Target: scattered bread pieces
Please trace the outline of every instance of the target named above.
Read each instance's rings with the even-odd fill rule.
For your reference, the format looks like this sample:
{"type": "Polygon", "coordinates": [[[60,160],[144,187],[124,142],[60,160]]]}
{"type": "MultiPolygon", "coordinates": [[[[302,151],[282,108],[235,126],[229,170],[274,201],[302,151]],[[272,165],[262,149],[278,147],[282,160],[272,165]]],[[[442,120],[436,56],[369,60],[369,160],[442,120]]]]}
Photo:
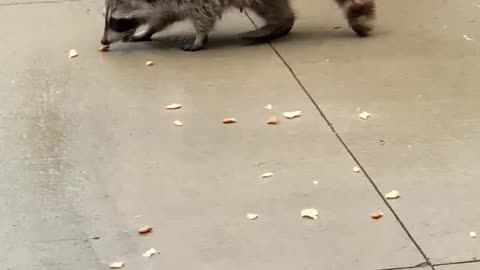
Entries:
{"type": "Polygon", "coordinates": [[[69,53],[69,58],[74,58],[79,56],[79,54],[75,49],[71,49],[69,53]]]}
{"type": "Polygon", "coordinates": [[[101,52],[106,52],[110,51],[110,46],[108,45],[106,45],[99,48],[100,53],[101,52]]]}
{"type": "Polygon", "coordinates": [[[144,252],[142,256],[147,258],[159,253],[160,252],[158,252],[153,248],[150,249],[145,252],[144,252]]]}
{"type": "Polygon", "coordinates": [[[118,269],[123,268],[124,264],[124,262],[113,262],[109,264],[109,268],[114,269],[118,269]]]}
{"type": "Polygon", "coordinates": [[[182,106],[183,105],[179,104],[174,103],[174,104],[167,105],[165,108],[168,110],[174,110],[182,108],[182,106]]]}
{"type": "Polygon", "coordinates": [[[277,125],[278,122],[276,117],[274,116],[270,117],[267,121],[267,124],[272,125],[277,125]]]}
{"type": "Polygon", "coordinates": [[[250,213],[249,213],[246,215],[247,219],[252,220],[254,220],[258,218],[259,216],[258,214],[250,213]]]}
{"type": "Polygon", "coordinates": [[[146,64],[146,66],[153,66],[154,64],[154,62],[152,61],[147,61],[146,64]]]}
{"type": "Polygon", "coordinates": [[[272,104],[267,104],[269,105],[265,105],[264,108],[270,110],[274,109],[273,108],[272,104]]]}
{"type": "Polygon", "coordinates": [[[352,167],[354,168],[352,169],[354,173],[360,173],[361,171],[361,169],[360,168],[355,166],[356,167],[352,167]]]}
{"type": "Polygon", "coordinates": [[[474,232],[470,232],[469,236],[472,238],[476,238],[477,234],[474,232]]]}
{"type": "Polygon", "coordinates": [[[293,119],[301,116],[302,112],[303,111],[294,111],[292,112],[285,112],[284,111],[283,116],[288,119],[293,119]]]}
{"type": "Polygon", "coordinates": [[[400,195],[399,191],[395,190],[394,190],[390,192],[386,194],[385,193],[385,198],[388,199],[396,199],[400,197],[400,195]]]}
{"type": "Polygon", "coordinates": [[[308,209],[305,209],[301,211],[301,217],[315,220],[318,219],[318,211],[316,209],[312,208],[308,209]]]}
{"type": "Polygon", "coordinates": [[[225,118],[223,121],[224,124],[232,124],[237,122],[238,121],[234,118],[225,118]]]}
{"type": "Polygon", "coordinates": [[[138,231],[139,234],[147,234],[151,232],[152,232],[153,228],[149,226],[145,226],[141,228],[138,231]]]}
{"type": "Polygon", "coordinates": [[[379,211],[374,211],[376,212],[371,213],[371,218],[374,219],[378,219],[382,218],[384,214],[383,213],[379,211]]]}
{"type": "Polygon", "coordinates": [[[270,172],[269,172],[262,174],[262,176],[260,177],[265,178],[269,178],[274,176],[274,174],[270,172]]]}
{"type": "Polygon", "coordinates": [[[361,119],[367,120],[371,115],[371,114],[367,112],[363,112],[358,115],[361,119]]]}
{"type": "Polygon", "coordinates": [[[183,122],[179,121],[180,120],[175,120],[174,123],[175,125],[181,127],[179,126],[183,126],[183,122]]]}
{"type": "Polygon", "coordinates": [[[319,183],[319,181],[313,181],[314,186],[315,185],[318,185],[319,183]]]}

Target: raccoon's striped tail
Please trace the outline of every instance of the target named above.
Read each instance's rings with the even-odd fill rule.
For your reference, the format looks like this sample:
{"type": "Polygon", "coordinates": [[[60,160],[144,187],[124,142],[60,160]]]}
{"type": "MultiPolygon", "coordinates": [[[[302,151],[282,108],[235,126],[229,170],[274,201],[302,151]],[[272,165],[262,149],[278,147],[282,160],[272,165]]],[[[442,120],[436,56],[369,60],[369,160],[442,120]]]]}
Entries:
{"type": "Polygon", "coordinates": [[[375,18],[375,0],[335,0],[338,4],[343,10],[351,28],[355,31],[358,36],[367,36],[373,29],[373,22],[375,18]]]}

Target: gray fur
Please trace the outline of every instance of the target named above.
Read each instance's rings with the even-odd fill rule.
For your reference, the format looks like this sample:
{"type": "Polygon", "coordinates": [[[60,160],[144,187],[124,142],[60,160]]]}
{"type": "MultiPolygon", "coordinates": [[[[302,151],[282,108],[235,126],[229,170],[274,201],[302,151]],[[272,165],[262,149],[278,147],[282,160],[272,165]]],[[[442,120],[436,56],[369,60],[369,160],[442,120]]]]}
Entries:
{"type": "MultiPolygon", "coordinates": [[[[143,41],[150,40],[152,35],[163,30],[168,26],[177,21],[188,20],[192,21],[196,32],[195,39],[190,40],[181,47],[185,50],[194,51],[202,49],[208,41],[208,35],[212,30],[217,20],[221,18],[224,11],[231,8],[241,10],[250,9],[266,20],[265,26],[253,31],[248,32],[241,35],[243,39],[254,41],[265,42],[288,34],[294,25],[295,16],[288,0],[106,0],[105,31],[102,41],[105,45],[122,40],[127,41],[143,41]],[[135,33],[137,27],[121,33],[112,31],[109,18],[120,19],[135,19],[140,24],[146,26],[147,30],[139,34],[135,33]]],[[[374,19],[375,11],[374,0],[335,0],[344,10],[351,27],[361,36],[366,35],[371,29],[370,22],[374,19]]]]}

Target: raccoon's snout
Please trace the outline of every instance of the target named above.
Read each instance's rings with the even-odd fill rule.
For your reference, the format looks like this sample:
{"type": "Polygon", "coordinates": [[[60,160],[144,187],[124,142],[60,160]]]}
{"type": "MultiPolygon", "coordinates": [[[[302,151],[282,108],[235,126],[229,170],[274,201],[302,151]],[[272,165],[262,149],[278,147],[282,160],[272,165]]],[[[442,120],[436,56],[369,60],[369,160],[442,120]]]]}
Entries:
{"type": "Polygon", "coordinates": [[[106,46],[109,45],[110,45],[110,43],[104,36],[101,40],[101,44],[106,46]]]}
{"type": "Polygon", "coordinates": [[[129,41],[134,33],[135,29],[125,32],[121,32],[121,33],[107,29],[104,34],[100,42],[104,45],[109,45],[122,41],[129,41]]]}

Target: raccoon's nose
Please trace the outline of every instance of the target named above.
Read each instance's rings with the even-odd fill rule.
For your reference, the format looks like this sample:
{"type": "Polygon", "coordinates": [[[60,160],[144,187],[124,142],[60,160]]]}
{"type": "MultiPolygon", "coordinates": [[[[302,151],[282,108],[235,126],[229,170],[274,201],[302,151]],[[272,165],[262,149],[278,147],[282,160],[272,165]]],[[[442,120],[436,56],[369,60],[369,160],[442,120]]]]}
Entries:
{"type": "Polygon", "coordinates": [[[110,45],[110,43],[106,38],[102,38],[101,43],[103,45],[110,45]]]}

